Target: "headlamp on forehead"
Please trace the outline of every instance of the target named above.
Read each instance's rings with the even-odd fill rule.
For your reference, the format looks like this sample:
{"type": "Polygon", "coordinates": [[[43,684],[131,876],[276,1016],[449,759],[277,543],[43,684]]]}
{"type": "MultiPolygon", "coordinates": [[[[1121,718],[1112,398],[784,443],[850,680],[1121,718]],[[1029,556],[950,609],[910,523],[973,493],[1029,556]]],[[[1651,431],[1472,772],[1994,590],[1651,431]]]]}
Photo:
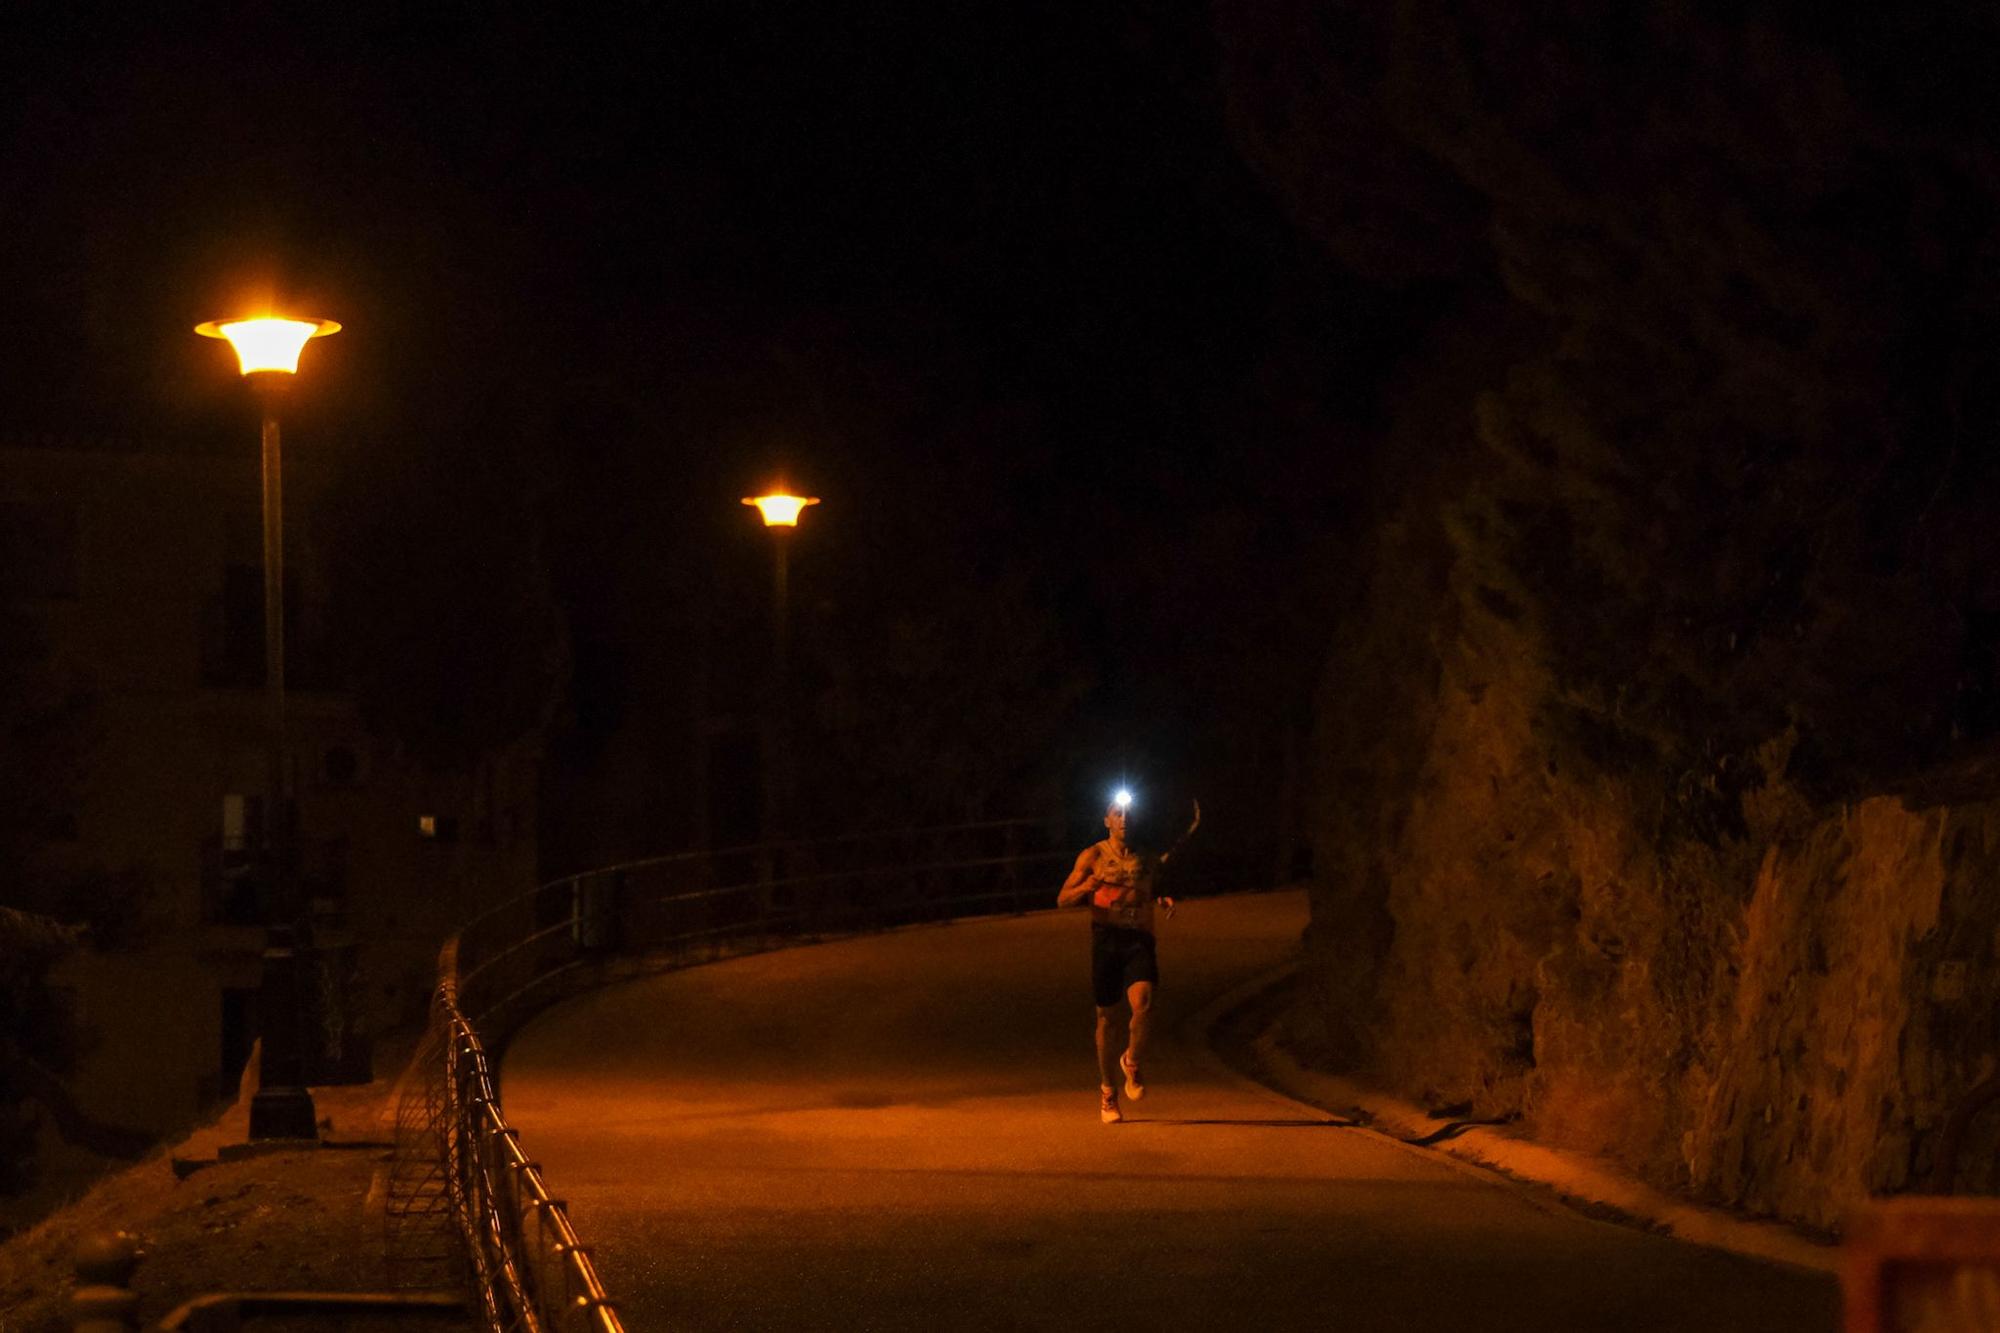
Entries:
{"type": "Polygon", "coordinates": [[[1111,807],[1121,813],[1128,811],[1133,803],[1133,797],[1128,789],[1119,789],[1112,799],[1111,807]]]}

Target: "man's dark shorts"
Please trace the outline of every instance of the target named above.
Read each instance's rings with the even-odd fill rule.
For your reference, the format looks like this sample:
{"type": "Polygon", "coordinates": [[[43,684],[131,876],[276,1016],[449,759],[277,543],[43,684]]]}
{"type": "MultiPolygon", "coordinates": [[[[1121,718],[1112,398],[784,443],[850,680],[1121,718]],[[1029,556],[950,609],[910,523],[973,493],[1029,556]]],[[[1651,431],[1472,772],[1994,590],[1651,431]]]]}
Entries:
{"type": "Polygon", "coordinates": [[[1092,990],[1095,1004],[1106,1009],[1125,1001],[1128,987],[1137,982],[1159,982],[1154,936],[1143,930],[1092,923],[1092,990]]]}

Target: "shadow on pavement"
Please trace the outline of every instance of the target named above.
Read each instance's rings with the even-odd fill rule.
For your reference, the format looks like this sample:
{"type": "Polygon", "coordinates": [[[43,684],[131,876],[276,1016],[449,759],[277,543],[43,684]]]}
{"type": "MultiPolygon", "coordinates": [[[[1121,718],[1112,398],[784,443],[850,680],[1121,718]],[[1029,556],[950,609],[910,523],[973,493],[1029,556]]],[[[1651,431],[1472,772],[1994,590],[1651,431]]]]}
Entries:
{"type": "Polygon", "coordinates": [[[1280,1127],[1356,1128],[1362,1127],[1362,1122],[1353,1120],[1292,1118],[1265,1119],[1211,1118],[1150,1118],[1129,1119],[1121,1123],[1128,1127],[1163,1126],[1225,1126],[1280,1127]]]}

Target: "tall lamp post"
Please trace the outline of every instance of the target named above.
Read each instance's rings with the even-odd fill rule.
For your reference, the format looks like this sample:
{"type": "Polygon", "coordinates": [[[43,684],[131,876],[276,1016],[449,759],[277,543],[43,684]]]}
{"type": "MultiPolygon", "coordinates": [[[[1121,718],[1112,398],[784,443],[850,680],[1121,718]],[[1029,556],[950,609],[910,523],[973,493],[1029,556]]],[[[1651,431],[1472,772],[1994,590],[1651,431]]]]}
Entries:
{"type": "Polygon", "coordinates": [[[764,730],[763,841],[769,843],[774,837],[789,775],[785,742],[785,725],[789,623],[788,559],[790,540],[805,507],[820,504],[818,497],[801,497],[778,491],[744,499],[740,502],[756,508],[773,540],[773,655],[764,730]]]}
{"type": "Polygon", "coordinates": [[[250,1140],[317,1140],[315,1105],[306,1086],[297,931],[301,909],[292,857],[293,813],[286,756],[281,449],[277,409],[282,393],[296,375],[305,342],[339,331],[340,325],[330,320],[260,317],[206,322],[196,327],[197,334],[227,340],[238,356],[241,373],[254,386],[261,408],[262,533],[264,575],[266,804],[261,851],[266,932],[259,997],[261,1040],[260,1085],[250,1108],[250,1140]]]}

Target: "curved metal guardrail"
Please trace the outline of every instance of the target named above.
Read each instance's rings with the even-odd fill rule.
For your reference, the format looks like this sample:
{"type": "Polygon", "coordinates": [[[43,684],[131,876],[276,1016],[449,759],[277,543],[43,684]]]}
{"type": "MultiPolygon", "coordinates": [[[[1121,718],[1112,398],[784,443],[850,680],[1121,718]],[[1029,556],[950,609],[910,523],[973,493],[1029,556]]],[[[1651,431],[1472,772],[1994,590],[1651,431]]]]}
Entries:
{"type": "Polygon", "coordinates": [[[446,943],[430,1023],[398,1099],[397,1150],[386,1193],[391,1274],[399,1286],[439,1289],[470,1283],[486,1326],[494,1330],[578,1329],[616,1333],[624,1327],[573,1225],[501,1112],[496,1053],[520,1023],[559,998],[615,980],[824,937],[1050,906],[1067,857],[1055,823],[1011,820],[662,856],[564,877],[491,907],[446,943]]]}

